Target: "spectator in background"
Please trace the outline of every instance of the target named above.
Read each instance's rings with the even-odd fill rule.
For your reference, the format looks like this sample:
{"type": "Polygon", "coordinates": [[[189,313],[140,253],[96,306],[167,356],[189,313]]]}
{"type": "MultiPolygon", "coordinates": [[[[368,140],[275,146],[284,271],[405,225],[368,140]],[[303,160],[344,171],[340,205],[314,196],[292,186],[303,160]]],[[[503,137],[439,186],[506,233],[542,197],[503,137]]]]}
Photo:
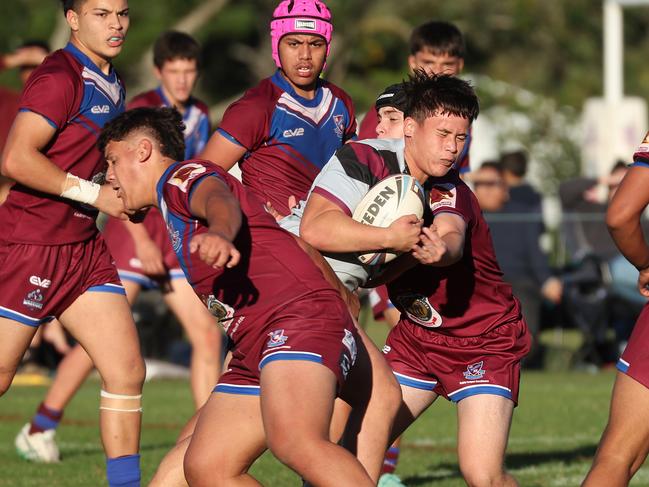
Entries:
{"type": "Polygon", "coordinates": [[[547,257],[541,250],[539,241],[542,233],[542,226],[536,221],[526,221],[521,213],[530,212],[531,207],[517,202],[518,215],[506,211],[506,206],[510,199],[503,169],[499,163],[486,162],[473,174],[473,184],[475,193],[481,208],[489,225],[498,262],[504,274],[505,281],[509,282],[512,286],[514,294],[521,302],[524,317],[533,336],[533,347],[525,363],[529,367],[541,365],[541,354],[537,342],[540,326],[541,305],[544,298],[554,303],[560,303],[563,289],[562,282],[551,274],[547,257]]]}
{"type": "Polygon", "coordinates": [[[509,199],[505,206],[506,211],[531,211],[541,213],[541,207],[542,201],[541,196],[525,179],[528,167],[528,157],[526,151],[518,150],[519,151],[508,152],[501,155],[500,160],[504,180],[509,190],[509,199]]]}
{"type": "Polygon", "coordinates": [[[597,365],[614,360],[615,351],[611,350],[611,343],[607,336],[609,327],[615,328],[617,343],[624,345],[641,304],[636,297],[629,299],[627,291],[629,279],[637,279],[637,272],[629,266],[619,252],[608,232],[605,222],[605,216],[608,204],[628,169],[626,162],[618,161],[607,176],[599,178],[577,177],[560,184],[559,194],[564,215],[562,232],[572,269],[566,276],[566,309],[584,334],[585,342],[580,353],[583,360],[597,365]]]}
{"type": "MultiPolygon", "coordinates": [[[[30,41],[25,43],[19,48],[12,52],[0,56],[0,71],[16,68],[18,68],[22,87],[25,84],[30,74],[43,60],[49,54],[49,48],[46,43],[39,41],[30,41]]],[[[6,139],[18,109],[20,96],[20,92],[0,87],[0,153],[2,153],[6,139]]],[[[4,200],[13,182],[4,176],[0,176],[0,205],[4,200]]]]}

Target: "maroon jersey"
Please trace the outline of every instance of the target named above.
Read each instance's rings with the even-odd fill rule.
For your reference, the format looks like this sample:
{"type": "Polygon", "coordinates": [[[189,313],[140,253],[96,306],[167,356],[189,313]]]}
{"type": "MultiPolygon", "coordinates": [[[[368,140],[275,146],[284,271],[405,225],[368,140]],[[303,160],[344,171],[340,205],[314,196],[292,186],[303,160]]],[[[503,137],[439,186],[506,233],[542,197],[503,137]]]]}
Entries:
{"type": "Polygon", "coordinates": [[[296,196],[298,200],[305,199],[315,177],[337,149],[348,140],[355,138],[356,124],[353,106],[350,98],[343,90],[328,82],[319,80],[315,98],[311,101],[299,96],[278,70],[273,77],[266,79],[229,107],[225,113],[218,131],[229,140],[245,148],[247,152],[240,164],[243,184],[257,194],[265,202],[269,200],[282,215],[290,213],[287,203],[290,195],[296,196]]]}
{"type": "MultiPolygon", "coordinates": [[[[96,142],[103,125],[124,111],[124,87],[113,69],[107,76],[84,54],[70,43],[65,49],[54,52],[31,75],[22,94],[19,110],[33,112],[43,117],[57,131],[51,141],[42,151],[47,158],[61,169],[84,179],[100,182],[103,178],[104,162],[96,146],[96,142]]],[[[97,233],[95,222],[97,213],[96,209],[66,199],[39,192],[17,183],[12,189],[6,201],[0,208],[0,225],[3,229],[2,240],[17,243],[56,245],[87,240],[97,233]]]]}
{"type": "Polygon", "coordinates": [[[164,173],[157,186],[160,209],[165,220],[174,250],[189,282],[196,293],[210,310],[220,321],[235,344],[252,328],[267,325],[267,319],[291,302],[301,299],[307,299],[320,293],[337,295],[307,254],[300,248],[292,235],[282,230],[268,213],[259,199],[219,167],[207,161],[193,160],[172,164],[164,173]],[[217,270],[201,261],[198,254],[189,252],[189,245],[192,237],[208,232],[204,222],[197,219],[190,213],[190,201],[193,190],[207,177],[215,177],[225,182],[239,202],[243,216],[242,226],[233,243],[241,254],[241,261],[233,269],[217,270]]]}
{"type": "Polygon", "coordinates": [[[460,337],[468,337],[482,335],[501,325],[520,319],[520,305],[513,296],[511,286],[503,281],[502,273],[497,263],[488,226],[483,217],[477,199],[455,170],[451,170],[445,177],[430,179],[425,186],[429,192],[429,210],[433,216],[446,212],[458,215],[466,222],[465,245],[462,260],[450,266],[440,267],[419,265],[403,274],[388,285],[391,300],[402,312],[402,318],[445,335],[460,337]]]}

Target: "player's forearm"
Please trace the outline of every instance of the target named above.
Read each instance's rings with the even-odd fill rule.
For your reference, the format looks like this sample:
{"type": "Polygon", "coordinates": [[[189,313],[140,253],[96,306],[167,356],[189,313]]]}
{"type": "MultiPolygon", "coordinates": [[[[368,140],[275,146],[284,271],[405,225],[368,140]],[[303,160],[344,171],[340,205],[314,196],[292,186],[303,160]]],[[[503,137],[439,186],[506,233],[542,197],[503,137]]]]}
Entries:
{"type": "Polygon", "coordinates": [[[464,235],[459,232],[450,232],[440,237],[446,245],[446,251],[439,261],[430,265],[437,267],[444,267],[452,265],[461,260],[463,256],[464,240],[464,235]]]}
{"type": "Polygon", "coordinates": [[[205,214],[209,230],[219,234],[231,242],[234,240],[241,227],[241,210],[235,198],[224,198],[217,194],[206,197],[205,206],[205,214]]]}
{"type": "Polygon", "coordinates": [[[19,146],[16,144],[7,146],[4,153],[1,168],[2,175],[30,188],[53,195],[59,196],[63,192],[65,184],[67,178],[67,174],[52,162],[38,150],[19,146]]]}
{"type": "Polygon", "coordinates": [[[640,215],[635,219],[616,221],[607,219],[607,224],[611,235],[617,247],[629,262],[639,269],[644,269],[649,267],[649,247],[646,242],[640,222],[640,215]]]}
{"type": "Polygon", "coordinates": [[[309,244],[320,251],[331,252],[348,252],[383,249],[389,248],[388,243],[387,229],[358,223],[340,211],[331,210],[310,218],[305,214],[300,226],[300,236],[309,244]]]}

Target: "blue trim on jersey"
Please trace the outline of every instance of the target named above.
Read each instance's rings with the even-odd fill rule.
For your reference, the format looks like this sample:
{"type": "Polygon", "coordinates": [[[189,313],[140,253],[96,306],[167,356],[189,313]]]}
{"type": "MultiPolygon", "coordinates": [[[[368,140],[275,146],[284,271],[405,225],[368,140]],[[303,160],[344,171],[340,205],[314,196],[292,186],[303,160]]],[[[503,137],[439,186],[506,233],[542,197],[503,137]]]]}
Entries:
{"type": "Polygon", "coordinates": [[[112,82],[116,82],[116,73],[111,63],[110,69],[108,74],[106,74],[85,54],[70,42],[63,48],[68,52],[74,56],[83,66],[87,67],[95,72],[101,76],[107,81],[112,82]]]}
{"type": "Polygon", "coordinates": [[[222,128],[218,128],[217,127],[216,132],[220,133],[222,136],[231,142],[241,147],[246,148],[246,147],[230,134],[223,129],[222,128]]]}
{"type": "Polygon", "coordinates": [[[0,306],[0,317],[4,317],[28,326],[35,327],[53,320],[56,317],[52,316],[48,316],[40,319],[36,318],[32,318],[28,316],[18,312],[0,306]]]}
{"type": "Polygon", "coordinates": [[[233,394],[255,396],[260,396],[260,386],[249,386],[229,384],[217,384],[214,388],[212,392],[215,393],[220,393],[233,394]]]}
{"type": "Polygon", "coordinates": [[[413,388],[428,391],[433,391],[437,385],[437,381],[428,381],[407,376],[393,371],[393,375],[394,374],[399,384],[413,388]]]}
{"type": "Polygon", "coordinates": [[[456,403],[468,397],[475,395],[487,394],[501,396],[511,400],[512,399],[512,395],[511,391],[501,386],[485,385],[476,385],[474,386],[469,386],[448,394],[450,400],[456,403]]]}
{"type": "Polygon", "coordinates": [[[322,89],[323,83],[322,79],[317,77],[316,84],[315,96],[312,100],[303,97],[296,93],[296,92],[292,85],[282,76],[280,68],[279,70],[278,68],[274,75],[270,78],[273,84],[274,84],[283,91],[288,93],[290,95],[302,105],[306,107],[315,107],[319,105],[322,99],[323,93],[322,89]]]}
{"type": "Polygon", "coordinates": [[[87,289],[87,292],[100,292],[118,294],[126,296],[125,289],[120,285],[108,283],[103,285],[93,286],[87,289]]]}
{"type": "Polygon", "coordinates": [[[323,364],[322,356],[320,354],[304,352],[279,351],[266,355],[259,363],[259,371],[268,364],[275,361],[308,361],[323,364]]]}
{"type": "Polygon", "coordinates": [[[629,166],[632,167],[642,167],[649,168],[649,164],[648,162],[640,161],[635,161],[629,166]]]}
{"type": "Polygon", "coordinates": [[[45,119],[46,122],[50,125],[58,131],[58,127],[52,120],[45,116],[41,114],[30,109],[25,108],[21,108],[20,107],[19,112],[28,112],[33,113],[40,116],[45,119]]]}
{"type": "Polygon", "coordinates": [[[627,373],[630,366],[630,364],[622,359],[620,358],[616,364],[616,367],[620,372],[627,373]]]}

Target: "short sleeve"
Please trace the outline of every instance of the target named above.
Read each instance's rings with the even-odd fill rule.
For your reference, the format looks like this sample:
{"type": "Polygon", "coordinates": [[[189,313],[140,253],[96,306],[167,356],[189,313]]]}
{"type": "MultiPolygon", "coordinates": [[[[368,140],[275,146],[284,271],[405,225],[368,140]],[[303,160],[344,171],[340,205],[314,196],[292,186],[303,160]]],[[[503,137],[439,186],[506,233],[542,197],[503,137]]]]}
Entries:
{"type": "Polygon", "coordinates": [[[337,205],[342,211],[351,216],[365,194],[369,191],[370,185],[363,181],[350,177],[345,169],[345,165],[350,161],[346,161],[348,151],[340,150],[329,160],[315,180],[312,189],[312,193],[318,194],[328,200],[337,205]]]}
{"type": "Polygon", "coordinates": [[[45,117],[51,125],[58,129],[62,128],[68,121],[72,119],[78,109],[80,102],[79,96],[80,92],[79,82],[75,82],[70,72],[62,70],[42,69],[36,71],[29,79],[24,89],[20,103],[19,111],[30,111],[45,117]]]}
{"type": "Polygon", "coordinates": [[[223,118],[219,127],[219,132],[227,138],[231,139],[251,152],[256,150],[261,147],[268,137],[270,116],[268,105],[268,100],[264,101],[258,97],[244,97],[230,105],[224,114],[223,118]]]}
{"type": "Polygon", "coordinates": [[[472,208],[470,191],[466,185],[457,185],[454,183],[437,183],[432,185],[429,192],[429,206],[433,215],[447,212],[456,214],[460,216],[468,223],[472,218],[472,208]]]}
{"type": "Polygon", "coordinates": [[[638,148],[634,154],[633,159],[633,165],[638,166],[649,167],[649,132],[647,134],[638,148]]]}

